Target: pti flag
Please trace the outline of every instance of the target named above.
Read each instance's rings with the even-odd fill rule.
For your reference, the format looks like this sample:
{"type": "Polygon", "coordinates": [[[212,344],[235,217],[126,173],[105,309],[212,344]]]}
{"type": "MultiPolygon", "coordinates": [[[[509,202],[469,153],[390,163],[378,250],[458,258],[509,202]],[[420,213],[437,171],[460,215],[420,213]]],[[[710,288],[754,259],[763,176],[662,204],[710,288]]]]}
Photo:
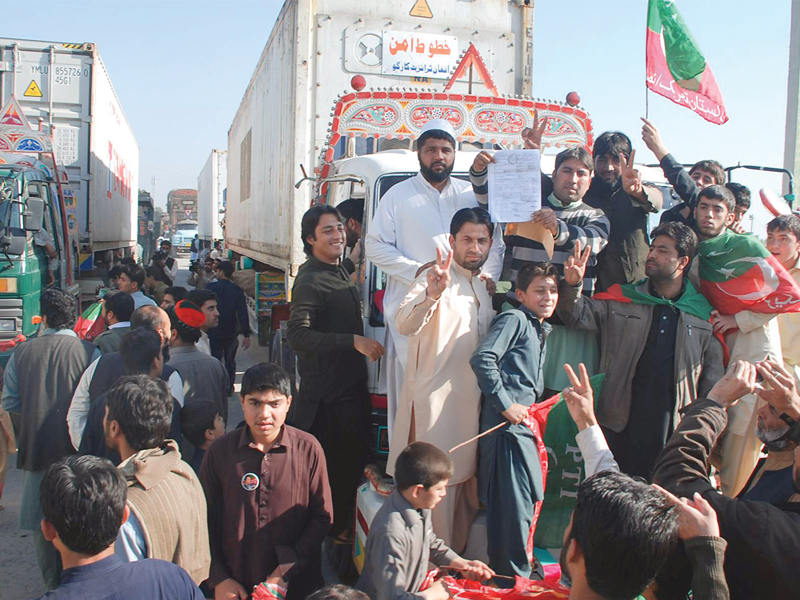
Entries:
{"type": "Polygon", "coordinates": [[[728,120],[721,92],[706,60],[685,24],[676,7],[674,0],[649,0],[646,42],[646,85],[650,90],[692,110],[705,119],[716,124],[723,124],[728,120]]]}
{"type": "Polygon", "coordinates": [[[103,332],[105,324],[102,314],[102,308],[103,304],[100,302],[95,302],[86,309],[78,319],[73,329],[78,336],[82,339],[90,342],[103,332]]]}
{"type": "Polygon", "coordinates": [[[758,239],[748,234],[736,234],[727,229],[720,235],[702,242],[698,245],[700,288],[716,310],[725,315],[732,315],[744,310],[761,313],[800,312],[800,287],[775,257],[771,255],[758,239]]]}

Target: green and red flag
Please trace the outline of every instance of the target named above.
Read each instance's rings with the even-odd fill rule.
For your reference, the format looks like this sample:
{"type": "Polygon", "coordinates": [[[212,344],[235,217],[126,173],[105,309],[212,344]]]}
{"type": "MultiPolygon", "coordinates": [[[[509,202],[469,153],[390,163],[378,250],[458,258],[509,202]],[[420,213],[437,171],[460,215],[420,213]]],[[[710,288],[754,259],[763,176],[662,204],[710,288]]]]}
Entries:
{"type": "Polygon", "coordinates": [[[800,312],[800,288],[793,278],[757,238],[749,234],[737,234],[726,229],[720,236],[703,241],[698,246],[700,289],[716,310],[725,315],[732,315],[744,310],[761,313],[800,312]]]}
{"type": "Polygon", "coordinates": [[[103,332],[105,324],[102,314],[102,302],[95,302],[86,309],[78,319],[73,329],[80,338],[86,341],[92,341],[103,332]]]}
{"type": "Polygon", "coordinates": [[[720,89],[706,60],[679,13],[673,0],[649,0],[646,42],[646,84],[650,90],[692,110],[706,120],[716,124],[724,124],[728,119],[720,89]]]}
{"type": "Polygon", "coordinates": [[[670,306],[706,321],[710,319],[713,308],[706,298],[698,292],[687,278],[685,282],[686,286],[683,294],[675,300],[654,296],[639,289],[646,280],[641,280],[631,284],[614,284],[604,292],[595,294],[592,299],[649,305],[663,305],[670,306]]]}

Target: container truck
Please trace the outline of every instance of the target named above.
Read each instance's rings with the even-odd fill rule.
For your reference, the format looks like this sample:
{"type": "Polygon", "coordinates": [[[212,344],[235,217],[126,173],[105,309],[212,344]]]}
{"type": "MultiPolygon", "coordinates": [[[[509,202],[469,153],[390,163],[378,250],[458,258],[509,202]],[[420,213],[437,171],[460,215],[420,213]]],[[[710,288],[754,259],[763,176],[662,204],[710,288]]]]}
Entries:
{"type": "Polygon", "coordinates": [[[211,153],[197,179],[197,201],[198,233],[201,240],[212,242],[223,239],[222,223],[224,219],[225,199],[227,184],[227,150],[212,150],[211,153]]]}
{"type": "Polygon", "coordinates": [[[97,281],[88,276],[102,276],[112,260],[112,251],[129,256],[136,242],[138,202],[139,148],[97,48],[91,43],[68,43],[0,38],[0,104],[14,96],[27,122],[36,129],[42,127],[50,132],[57,162],[66,176],[76,204],[76,220],[79,227],[80,250],[79,267],[83,274],[81,285],[87,293],[93,292],[97,281]]]}

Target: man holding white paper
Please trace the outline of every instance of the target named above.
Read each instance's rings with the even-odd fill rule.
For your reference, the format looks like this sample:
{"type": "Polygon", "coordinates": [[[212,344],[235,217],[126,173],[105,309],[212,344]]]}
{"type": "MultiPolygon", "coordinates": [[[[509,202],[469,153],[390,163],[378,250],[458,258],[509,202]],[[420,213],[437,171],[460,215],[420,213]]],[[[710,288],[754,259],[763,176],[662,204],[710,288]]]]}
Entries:
{"type": "MultiPolygon", "coordinates": [[[[473,208],[479,206],[469,183],[451,177],[456,151],[456,134],[450,122],[438,119],[427,122],[417,142],[417,149],[420,171],[417,175],[395,185],[384,195],[368,228],[365,244],[366,256],[389,277],[383,302],[384,320],[387,329],[382,374],[386,379],[390,438],[393,429],[395,412],[400,393],[407,361],[408,338],[398,332],[395,323],[397,311],[411,284],[431,257],[435,257],[437,248],[445,253],[450,250],[449,238],[450,224],[455,213],[462,208],[473,208]]],[[[481,271],[483,278],[489,278],[488,287],[492,290],[501,273],[505,246],[502,240],[502,230],[496,224],[493,236],[495,242],[481,271]]]]}
{"type": "MultiPolygon", "coordinates": [[[[505,239],[507,256],[502,281],[511,281],[512,287],[506,298],[513,306],[519,306],[515,296],[514,283],[521,268],[532,262],[552,262],[562,277],[565,263],[572,254],[576,243],[580,243],[581,248],[592,248],[583,282],[583,295],[590,297],[594,291],[596,274],[597,256],[606,246],[610,231],[610,223],[603,211],[589,206],[582,201],[591,184],[593,165],[592,157],[586,149],[577,147],[565,150],[557,155],[552,180],[553,192],[541,200],[540,209],[528,215],[518,215],[517,223],[530,219],[541,225],[552,238],[552,258],[542,240],[531,239],[514,224],[507,228],[505,239]]],[[[557,391],[570,385],[562,366],[569,363],[575,369],[582,361],[592,375],[596,372],[599,358],[596,335],[589,332],[568,329],[555,324],[547,339],[548,351],[543,370],[545,388],[550,391],[557,391]]],[[[493,214],[495,209],[492,204],[504,204],[507,197],[497,195],[497,189],[486,185],[487,179],[491,182],[497,154],[484,151],[474,163],[470,176],[478,201],[487,199],[493,214]]],[[[521,154],[538,154],[539,150],[519,150],[521,154]]],[[[540,184],[541,173],[537,170],[535,177],[540,184]]],[[[500,209],[503,214],[509,211],[500,209]]]]}

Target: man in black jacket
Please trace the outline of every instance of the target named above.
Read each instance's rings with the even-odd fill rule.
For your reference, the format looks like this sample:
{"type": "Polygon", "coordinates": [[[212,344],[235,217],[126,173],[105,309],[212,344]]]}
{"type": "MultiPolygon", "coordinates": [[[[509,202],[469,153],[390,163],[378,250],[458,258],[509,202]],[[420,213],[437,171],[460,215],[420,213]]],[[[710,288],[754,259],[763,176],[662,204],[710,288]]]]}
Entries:
{"type": "MultiPolygon", "coordinates": [[[[725,559],[725,572],[732,600],[759,598],[782,599],[796,598],[800,585],[800,573],[794,560],[800,553],[800,507],[798,503],[775,506],[766,502],[728,498],[718,493],[707,478],[711,453],[727,423],[727,409],[741,397],[757,389],[756,377],[759,372],[768,388],[760,394],[790,425],[790,434],[796,440],[800,435],[800,399],[794,378],[785,374],[774,364],[763,362],[755,365],[738,360],[708,394],[707,398],[697,400],[688,407],[681,422],[660,456],[654,472],[654,481],[678,496],[689,498],[699,492],[717,512],[721,535],[728,543],[725,559]]],[[[795,487],[800,483],[800,450],[795,450],[795,487]]]]}
{"type": "Polygon", "coordinates": [[[219,315],[218,325],[208,331],[211,353],[216,358],[222,361],[228,372],[230,380],[230,387],[229,394],[233,392],[236,373],[236,364],[235,360],[238,344],[238,329],[243,334],[242,347],[246,351],[250,346],[250,331],[249,318],[244,293],[239,287],[230,280],[234,270],[233,264],[228,261],[222,261],[217,266],[215,270],[217,281],[206,286],[206,290],[215,294],[217,299],[217,308],[219,315]]]}

